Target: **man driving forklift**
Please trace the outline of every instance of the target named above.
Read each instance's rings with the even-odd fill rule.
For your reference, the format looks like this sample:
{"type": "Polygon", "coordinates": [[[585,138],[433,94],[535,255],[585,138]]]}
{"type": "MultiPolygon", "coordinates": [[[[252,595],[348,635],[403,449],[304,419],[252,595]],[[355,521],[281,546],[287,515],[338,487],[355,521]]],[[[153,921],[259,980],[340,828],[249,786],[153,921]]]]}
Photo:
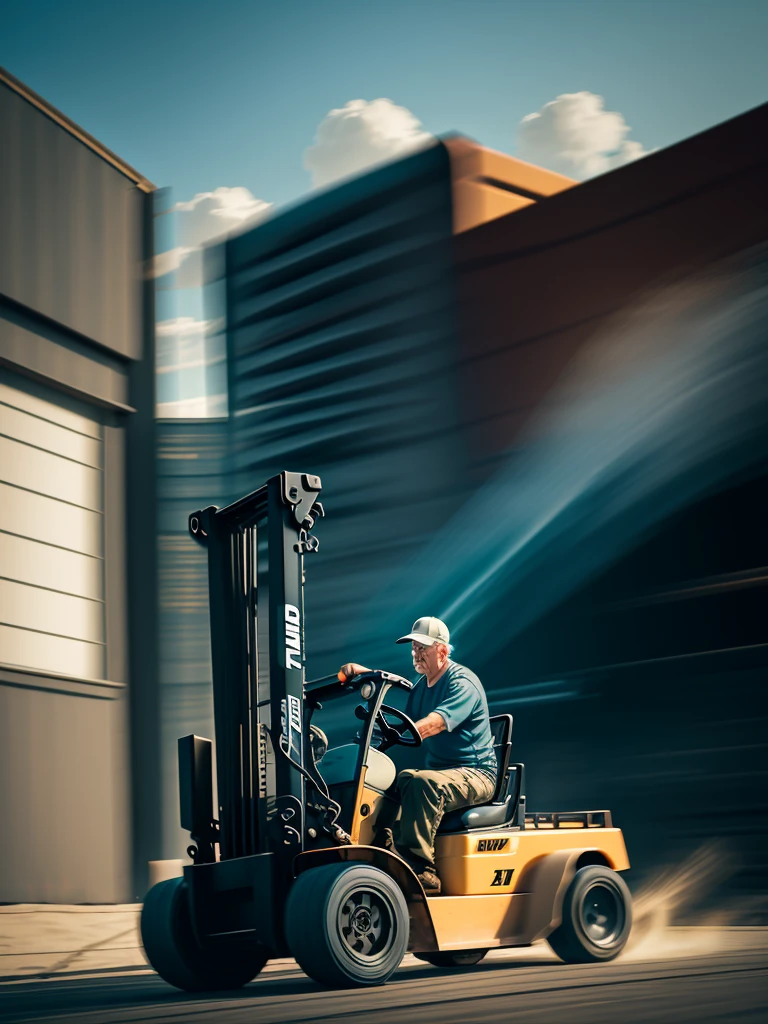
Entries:
{"type": "MultiPolygon", "coordinates": [[[[467,668],[451,660],[450,632],[443,620],[428,616],[417,619],[410,633],[396,640],[398,644],[411,642],[413,663],[419,677],[408,697],[405,713],[413,719],[425,745],[426,769],[407,769],[399,773],[396,785],[400,808],[395,830],[385,827],[378,832],[373,843],[398,854],[412,866],[428,895],[440,893],[441,884],[435,868],[434,838],[445,812],[488,802],[492,798],[496,785],[497,767],[486,696],[480,680],[467,668]]],[[[368,668],[356,663],[345,663],[339,672],[346,677],[368,672],[368,668]]]]}
{"type": "Polygon", "coordinates": [[[208,557],[217,798],[214,805],[213,742],[193,734],[179,740],[180,821],[192,840],[182,876],[158,882],[146,893],[141,918],[142,939],[149,962],[166,981],[186,991],[238,989],[256,977],[269,961],[292,955],[314,981],[339,988],[383,984],[398,968],[407,950],[440,967],[465,967],[479,962],[490,949],[524,947],[543,937],[566,964],[613,960],[622,950],[631,929],[631,897],[619,873],[629,868],[625,843],[608,810],[526,812],[523,764],[510,762],[512,716],[504,713],[489,721],[485,694],[475,675],[451,660],[450,636],[443,621],[425,616],[398,642],[410,643],[418,684],[390,672],[345,664],[341,674],[305,680],[304,615],[304,557],[317,549],[312,530],[323,514],[319,477],[284,471],[228,506],[200,508],[189,515],[189,532],[208,557]],[[327,702],[359,695],[353,716],[364,724],[358,739],[323,753],[323,736],[311,718],[327,702]],[[386,751],[395,746],[425,747],[426,769],[401,772],[395,801],[397,767],[386,751]],[[399,692],[408,694],[408,715],[383,701],[399,692]],[[405,860],[383,830],[400,810],[397,843],[405,860]],[[437,839],[441,880],[435,874],[435,835],[437,839]],[[371,849],[375,837],[389,849],[371,849]],[[422,877],[420,886],[407,859],[422,877]]]}

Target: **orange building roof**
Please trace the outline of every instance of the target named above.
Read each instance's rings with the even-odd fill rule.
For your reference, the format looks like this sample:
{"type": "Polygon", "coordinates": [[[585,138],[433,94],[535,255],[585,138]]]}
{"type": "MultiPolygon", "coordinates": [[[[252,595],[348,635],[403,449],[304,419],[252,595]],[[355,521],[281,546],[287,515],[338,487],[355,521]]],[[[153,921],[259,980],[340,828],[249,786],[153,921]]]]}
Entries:
{"type": "Polygon", "coordinates": [[[541,199],[570,188],[580,183],[572,179],[484,147],[464,137],[451,137],[442,140],[450,155],[453,198],[454,235],[533,204],[541,199]]]}

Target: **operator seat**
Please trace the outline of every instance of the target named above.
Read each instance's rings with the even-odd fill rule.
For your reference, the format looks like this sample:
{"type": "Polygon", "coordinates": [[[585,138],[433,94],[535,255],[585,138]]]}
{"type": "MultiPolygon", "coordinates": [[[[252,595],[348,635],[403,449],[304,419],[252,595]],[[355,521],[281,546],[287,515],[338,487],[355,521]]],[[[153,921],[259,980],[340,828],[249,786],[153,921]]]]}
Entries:
{"type": "Polygon", "coordinates": [[[473,829],[496,827],[509,823],[514,816],[521,793],[523,765],[510,763],[513,716],[508,714],[491,717],[490,724],[493,737],[498,769],[496,789],[491,800],[486,803],[452,811],[444,815],[437,830],[438,834],[463,832],[473,829]]]}

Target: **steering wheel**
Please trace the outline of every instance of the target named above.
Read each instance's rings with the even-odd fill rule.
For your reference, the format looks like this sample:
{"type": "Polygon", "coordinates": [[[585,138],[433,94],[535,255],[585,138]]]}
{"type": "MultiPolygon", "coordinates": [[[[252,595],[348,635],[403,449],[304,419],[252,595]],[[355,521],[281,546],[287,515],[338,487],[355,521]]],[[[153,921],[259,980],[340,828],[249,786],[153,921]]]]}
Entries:
{"type": "Polygon", "coordinates": [[[382,703],[376,717],[376,723],[382,734],[382,741],[378,749],[382,751],[396,744],[414,748],[422,746],[422,738],[415,723],[407,714],[395,708],[382,703]],[[387,716],[396,719],[396,724],[392,724],[387,720],[387,716]]]}

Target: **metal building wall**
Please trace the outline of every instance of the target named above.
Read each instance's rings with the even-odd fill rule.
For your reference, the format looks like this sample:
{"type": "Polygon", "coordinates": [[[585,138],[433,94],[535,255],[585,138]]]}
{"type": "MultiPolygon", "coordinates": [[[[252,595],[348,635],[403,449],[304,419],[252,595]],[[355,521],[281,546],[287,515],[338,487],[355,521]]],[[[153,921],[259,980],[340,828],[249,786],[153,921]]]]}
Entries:
{"type": "Polygon", "coordinates": [[[437,146],[320,194],[226,244],[227,324],[233,489],[244,494],[284,468],[320,474],[329,515],[318,530],[322,555],[308,560],[307,628],[310,674],[320,675],[335,668],[340,652],[364,655],[367,636],[349,629],[363,607],[451,511],[463,476],[464,448],[459,419],[452,267],[450,261],[452,206],[450,159],[444,145],[437,146]]]}
{"type": "Polygon", "coordinates": [[[105,677],[104,554],[103,504],[104,430],[99,421],[34,394],[0,383],[0,458],[4,481],[0,486],[3,532],[0,536],[0,560],[6,573],[0,581],[0,643],[6,662],[35,669],[93,678],[105,677]]]}
{"type": "MultiPolygon", "coordinates": [[[[627,834],[634,879],[718,842],[719,895],[737,921],[765,919],[765,741],[768,638],[765,615],[768,417],[764,398],[767,384],[768,164],[763,143],[768,124],[766,105],[700,135],[515,214],[468,232],[455,240],[461,331],[462,414],[472,470],[466,516],[438,538],[454,559],[430,587],[448,605],[470,583],[487,579],[457,613],[459,650],[482,675],[495,709],[515,713],[515,756],[528,764],[529,803],[540,808],[607,805],[627,834]],[[493,515],[494,503],[506,504],[506,516],[493,515]]],[[[705,878],[689,895],[706,896],[705,878]]]]}
{"type": "Polygon", "coordinates": [[[213,504],[224,507],[230,500],[226,470],[227,421],[206,420],[202,421],[158,420],[158,464],[159,698],[162,729],[160,737],[163,820],[154,859],[184,858],[190,836],[180,828],[177,747],[177,739],[190,733],[214,738],[209,616],[207,553],[189,537],[188,518],[193,510],[213,504]]]}
{"type": "Polygon", "coordinates": [[[141,536],[129,481],[140,481],[151,506],[140,527],[153,529],[153,355],[151,295],[142,274],[150,239],[149,184],[10,75],[0,71],[0,224],[0,484],[3,494],[0,528],[0,811],[7,837],[0,872],[0,901],[117,902],[135,898],[130,760],[132,687],[143,649],[153,660],[153,640],[136,609],[153,605],[153,543],[144,555],[127,536],[141,536]]]}

